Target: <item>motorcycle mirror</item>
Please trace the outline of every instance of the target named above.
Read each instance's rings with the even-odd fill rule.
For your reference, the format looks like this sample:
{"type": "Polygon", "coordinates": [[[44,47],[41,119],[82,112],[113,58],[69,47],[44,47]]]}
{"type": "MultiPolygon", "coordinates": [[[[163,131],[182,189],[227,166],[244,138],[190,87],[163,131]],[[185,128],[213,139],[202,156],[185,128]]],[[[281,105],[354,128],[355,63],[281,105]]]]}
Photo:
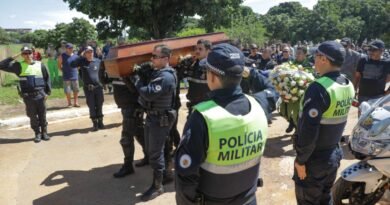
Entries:
{"type": "Polygon", "coordinates": [[[363,116],[371,107],[371,105],[367,102],[363,101],[365,102],[362,102],[359,107],[359,108],[361,112],[361,116],[363,116]]]}

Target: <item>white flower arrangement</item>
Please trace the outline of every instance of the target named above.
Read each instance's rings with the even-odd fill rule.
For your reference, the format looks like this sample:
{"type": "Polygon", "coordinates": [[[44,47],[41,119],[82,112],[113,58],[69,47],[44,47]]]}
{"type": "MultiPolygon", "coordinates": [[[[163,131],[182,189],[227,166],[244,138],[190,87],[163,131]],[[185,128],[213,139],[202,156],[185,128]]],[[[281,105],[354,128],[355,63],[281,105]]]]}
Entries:
{"type": "Polygon", "coordinates": [[[271,71],[269,76],[270,80],[285,102],[295,102],[299,100],[303,96],[305,91],[311,82],[315,80],[312,69],[310,68],[305,68],[300,65],[296,65],[291,63],[285,63],[276,67],[271,71]]]}

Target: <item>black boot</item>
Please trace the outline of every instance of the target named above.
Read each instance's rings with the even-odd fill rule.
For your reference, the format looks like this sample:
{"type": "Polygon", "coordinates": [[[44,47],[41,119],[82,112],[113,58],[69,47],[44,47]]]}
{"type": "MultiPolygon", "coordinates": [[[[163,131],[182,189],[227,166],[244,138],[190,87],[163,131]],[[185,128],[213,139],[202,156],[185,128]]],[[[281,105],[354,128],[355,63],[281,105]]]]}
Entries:
{"type": "Polygon", "coordinates": [[[41,134],[42,132],[42,139],[46,141],[50,140],[50,138],[47,133],[47,126],[43,126],[45,127],[42,127],[41,131],[42,130],[41,134]]]}
{"type": "Polygon", "coordinates": [[[148,201],[153,199],[157,197],[162,194],[163,194],[164,190],[163,191],[162,178],[163,178],[162,173],[154,173],[154,175],[153,182],[151,186],[147,191],[142,194],[141,199],[143,201],[148,201]]]}
{"type": "Polygon", "coordinates": [[[98,129],[104,129],[105,127],[103,123],[103,118],[101,117],[99,118],[98,119],[98,129]]]}
{"type": "Polygon", "coordinates": [[[294,122],[293,124],[292,120],[289,121],[289,125],[288,128],[284,131],[287,133],[289,133],[293,131],[294,129],[294,122]]]}
{"type": "Polygon", "coordinates": [[[35,132],[35,136],[34,141],[35,143],[39,143],[41,141],[42,137],[41,133],[39,132],[35,132]]]}
{"type": "Polygon", "coordinates": [[[112,175],[116,178],[121,178],[134,173],[134,169],[132,165],[132,163],[125,163],[118,172],[117,172],[112,175]]]}
{"type": "Polygon", "coordinates": [[[147,156],[146,156],[138,162],[136,163],[135,164],[136,167],[142,167],[148,165],[149,165],[149,160],[147,156]]]}
{"type": "Polygon", "coordinates": [[[94,131],[98,131],[98,120],[96,119],[92,119],[93,126],[92,129],[94,131]]]}
{"type": "Polygon", "coordinates": [[[163,179],[162,184],[165,185],[170,183],[174,181],[173,171],[172,168],[173,170],[173,165],[172,160],[168,160],[166,163],[166,169],[163,173],[163,179]]]}

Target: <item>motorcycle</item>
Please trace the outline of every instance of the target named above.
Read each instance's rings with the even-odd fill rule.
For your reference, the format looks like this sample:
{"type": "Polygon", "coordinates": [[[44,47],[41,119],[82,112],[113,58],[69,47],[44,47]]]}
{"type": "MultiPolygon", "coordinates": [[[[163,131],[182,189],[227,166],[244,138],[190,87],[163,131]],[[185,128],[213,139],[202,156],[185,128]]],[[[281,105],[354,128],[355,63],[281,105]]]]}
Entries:
{"type": "Polygon", "coordinates": [[[332,193],[334,204],[339,205],[347,204],[352,205],[375,205],[382,197],[387,190],[390,190],[390,102],[390,94],[379,99],[372,103],[367,102],[363,102],[360,106],[361,115],[356,126],[353,129],[351,138],[348,143],[352,154],[360,161],[351,165],[342,171],[341,175],[332,188],[332,193]]]}

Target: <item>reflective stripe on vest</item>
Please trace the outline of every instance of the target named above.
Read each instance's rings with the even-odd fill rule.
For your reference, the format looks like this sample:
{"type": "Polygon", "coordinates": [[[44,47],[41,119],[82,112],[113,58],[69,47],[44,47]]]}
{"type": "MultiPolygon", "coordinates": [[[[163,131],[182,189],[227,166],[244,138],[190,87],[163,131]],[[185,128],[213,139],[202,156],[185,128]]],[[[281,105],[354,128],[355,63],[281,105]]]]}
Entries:
{"type": "Polygon", "coordinates": [[[249,96],[246,96],[250,103],[251,111],[245,115],[233,115],[223,108],[211,100],[199,104],[193,107],[201,113],[205,120],[208,128],[209,140],[209,146],[207,152],[207,158],[201,165],[202,168],[207,171],[216,174],[231,174],[246,170],[260,163],[260,158],[264,150],[268,128],[267,119],[259,103],[253,98],[249,96]]]}
{"type": "Polygon", "coordinates": [[[123,81],[119,80],[115,80],[111,82],[113,83],[111,84],[116,85],[126,85],[123,81]]]}
{"type": "Polygon", "coordinates": [[[339,124],[343,123],[347,121],[348,114],[355,94],[353,84],[349,81],[347,85],[342,85],[333,81],[331,78],[324,76],[316,80],[316,82],[323,86],[326,90],[330,97],[330,105],[328,109],[322,114],[322,118],[320,124],[339,124]]]}
{"type": "Polygon", "coordinates": [[[203,80],[191,77],[187,77],[187,80],[190,82],[202,84],[207,84],[207,80],[203,80]]]}

